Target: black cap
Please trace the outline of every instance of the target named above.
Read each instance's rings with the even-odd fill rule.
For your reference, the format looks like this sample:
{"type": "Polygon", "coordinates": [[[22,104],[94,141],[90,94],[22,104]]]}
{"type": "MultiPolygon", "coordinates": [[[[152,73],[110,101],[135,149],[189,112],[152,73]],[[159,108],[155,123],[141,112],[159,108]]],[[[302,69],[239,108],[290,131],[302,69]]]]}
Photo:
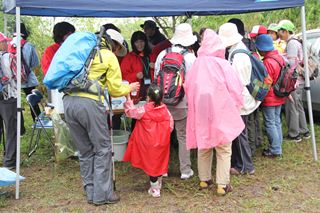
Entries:
{"type": "Polygon", "coordinates": [[[141,24],[140,27],[144,29],[145,27],[148,28],[152,28],[153,29],[158,28],[155,22],[151,20],[148,20],[143,23],[145,24],[141,24]]]}

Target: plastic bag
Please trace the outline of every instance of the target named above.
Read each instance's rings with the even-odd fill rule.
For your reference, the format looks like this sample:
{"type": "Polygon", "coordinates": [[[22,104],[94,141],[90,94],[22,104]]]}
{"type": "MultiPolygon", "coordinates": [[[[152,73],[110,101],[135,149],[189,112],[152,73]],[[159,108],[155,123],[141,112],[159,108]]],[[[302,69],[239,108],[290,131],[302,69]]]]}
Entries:
{"type": "Polygon", "coordinates": [[[55,148],[56,146],[55,153],[55,157],[57,162],[60,162],[70,157],[79,155],[76,153],[78,153],[72,141],[71,134],[70,136],[70,131],[67,125],[62,119],[58,112],[53,111],[51,114],[51,118],[53,123],[55,138],[55,148]]]}

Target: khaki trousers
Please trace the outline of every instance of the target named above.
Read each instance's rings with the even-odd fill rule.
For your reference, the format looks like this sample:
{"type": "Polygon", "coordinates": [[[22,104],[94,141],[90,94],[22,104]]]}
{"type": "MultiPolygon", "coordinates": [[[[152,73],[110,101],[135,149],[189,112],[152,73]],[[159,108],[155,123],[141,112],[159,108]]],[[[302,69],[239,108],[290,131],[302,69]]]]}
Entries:
{"type": "MultiPolygon", "coordinates": [[[[231,156],[231,147],[232,143],[228,143],[230,144],[227,144],[215,147],[216,151],[216,157],[217,161],[216,166],[216,183],[219,185],[225,185],[230,183],[230,178],[231,156]]],[[[198,170],[200,181],[206,181],[211,180],[212,176],[212,168],[213,148],[209,149],[198,150],[198,170]]]]}

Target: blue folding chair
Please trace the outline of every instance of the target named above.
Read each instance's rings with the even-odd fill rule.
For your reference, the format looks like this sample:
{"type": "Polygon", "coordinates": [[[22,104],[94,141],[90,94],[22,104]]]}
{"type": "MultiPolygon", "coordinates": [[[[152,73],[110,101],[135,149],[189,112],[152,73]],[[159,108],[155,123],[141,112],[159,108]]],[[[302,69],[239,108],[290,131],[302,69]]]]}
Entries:
{"type": "Polygon", "coordinates": [[[32,126],[32,132],[31,137],[29,142],[28,153],[28,157],[32,157],[31,156],[36,150],[39,145],[40,138],[42,130],[44,132],[47,139],[51,145],[54,153],[54,144],[50,136],[47,131],[47,129],[53,129],[53,126],[52,121],[49,117],[44,114],[43,108],[38,116],[35,112],[34,107],[38,105],[41,101],[43,99],[43,95],[37,90],[34,91],[32,91],[32,94],[27,95],[26,99],[31,109],[36,116],[34,124],[32,126]],[[34,136],[36,133],[36,139],[34,142],[34,136]]]}

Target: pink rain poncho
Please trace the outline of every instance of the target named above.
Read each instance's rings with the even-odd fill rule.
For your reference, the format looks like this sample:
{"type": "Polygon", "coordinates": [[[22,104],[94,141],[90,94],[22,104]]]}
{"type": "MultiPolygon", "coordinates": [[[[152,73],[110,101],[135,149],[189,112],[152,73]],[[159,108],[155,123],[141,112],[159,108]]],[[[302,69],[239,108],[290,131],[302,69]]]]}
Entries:
{"type": "Polygon", "coordinates": [[[220,39],[213,30],[207,29],[204,34],[204,38],[198,51],[198,57],[188,72],[184,88],[187,96],[188,106],[188,111],[186,137],[187,148],[190,149],[196,148],[201,149],[207,149],[232,142],[243,130],[245,126],[240,115],[240,109],[243,103],[243,98],[242,94],[243,86],[236,71],[232,67],[227,60],[224,59],[225,55],[225,50],[220,39]]]}

